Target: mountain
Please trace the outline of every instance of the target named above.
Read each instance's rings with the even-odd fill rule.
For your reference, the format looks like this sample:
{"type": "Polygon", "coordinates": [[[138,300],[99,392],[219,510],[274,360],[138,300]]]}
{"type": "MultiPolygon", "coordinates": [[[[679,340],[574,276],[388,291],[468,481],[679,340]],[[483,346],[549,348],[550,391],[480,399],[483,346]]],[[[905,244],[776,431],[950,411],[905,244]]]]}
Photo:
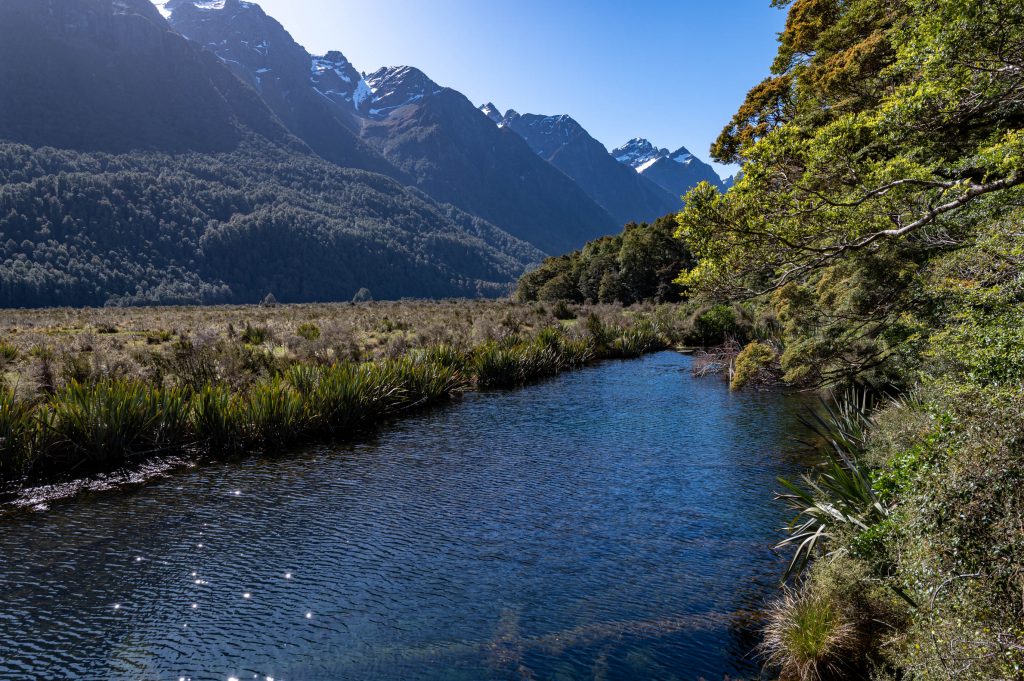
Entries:
{"type": "Polygon", "coordinates": [[[681,201],[644,176],[636,173],[616,162],[603,145],[595,139],[576,121],[567,115],[551,116],[517,113],[512,109],[500,118],[493,104],[487,104],[479,109],[500,127],[511,129],[523,138],[536,153],[571,178],[595,201],[623,225],[632,222],[652,221],[682,208],[681,201]]]}
{"type": "Polygon", "coordinates": [[[352,105],[336,94],[349,88],[343,77],[357,84],[361,77],[339,52],[314,60],[280,24],[255,4],[238,0],[219,0],[215,2],[193,2],[189,0],[170,0],[159,4],[162,13],[176,31],[203,46],[255,90],[288,130],[303,141],[320,156],[342,167],[363,169],[386,174],[407,184],[407,178],[357,137],[358,125],[352,105]]]}
{"type": "Polygon", "coordinates": [[[253,3],[236,0],[170,0],[160,6],[173,29],[204,46],[255,88],[288,129],[324,158],[343,166],[377,170],[483,219],[546,252],[559,253],[578,248],[591,239],[617,230],[619,222],[562,172],[540,159],[518,135],[490,124],[461,93],[433,82],[425,73],[408,66],[383,68],[364,77],[338,50],[321,56],[310,55],[276,22],[253,3]]]}
{"type": "MultiPolygon", "coordinates": [[[[364,285],[378,298],[498,295],[506,293],[510,282],[542,253],[494,226],[381,174],[339,167],[314,152],[269,105],[266,96],[244,83],[223,60],[171,30],[159,12],[146,0],[2,0],[0,8],[0,212],[0,306],[85,305],[157,303],[256,302],[269,292],[283,302],[349,299],[364,285]]],[[[249,3],[224,0],[216,5],[226,12],[248,9],[249,3]]],[[[286,69],[287,55],[268,57],[268,68],[286,69]]],[[[173,0],[160,8],[177,16],[180,9],[173,0]]],[[[370,161],[380,156],[363,146],[370,161]]]]}
{"type": "Polygon", "coordinates": [[[644,177],[649,179],[674,196],[681,197],[698,184],[704,181],[723,188],[722,180],[711,166],[696,157],[683,146],[674,152],[665,149],[659,149],[645,139],[635,138],[611,152],[617,161],[624,166],[631,168],[644,177]]]}

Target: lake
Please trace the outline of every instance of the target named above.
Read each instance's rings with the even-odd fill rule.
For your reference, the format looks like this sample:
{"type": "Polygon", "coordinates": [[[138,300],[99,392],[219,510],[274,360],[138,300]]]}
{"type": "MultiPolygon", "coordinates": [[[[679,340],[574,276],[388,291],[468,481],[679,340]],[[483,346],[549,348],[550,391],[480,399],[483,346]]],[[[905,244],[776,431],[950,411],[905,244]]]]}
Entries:
{"type": "Polygon", "coordinates": [[[61,504],[46,512],[0,520],[0,679],[319,681],[359,680],[719,680],[725,675],[756,678],[754,612],[775,587],[785,564],[770,549],[787,517],[772,497],[778,475],[793,475],[804,467],[791,450],[802,402],[776,394],[731,394],[722,380],[691,378],[689,357],[665,352],[633,362],[609,362],[518,391],[469,394],[446,407],[398,421],[374,437],[345,447],[320,446],[276,458],[258,457],[186,471],[133,492],[108,494],[61,504]]]}

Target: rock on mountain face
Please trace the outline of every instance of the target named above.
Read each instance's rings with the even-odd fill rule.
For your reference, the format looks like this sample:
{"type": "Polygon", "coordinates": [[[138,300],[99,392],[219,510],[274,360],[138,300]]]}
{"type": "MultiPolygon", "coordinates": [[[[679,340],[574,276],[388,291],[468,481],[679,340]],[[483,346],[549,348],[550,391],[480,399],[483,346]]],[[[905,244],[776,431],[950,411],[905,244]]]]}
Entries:
{"type": "Polygon", "coordinates": [[[357,92],[361,77],[340,52],[313,59],[276,20],[267,15],[257,4],[238,0],[215,0],[204,2],[189,0],[168,0],[159,7],[174,30],[203,46],[258,92],[264,101],[292,133],[304,141],[320,156],[341,166],[380,172],[405,181],[398,171],[357,138],[358,124],[351,100],[357,92]]]}
{"type": "Polygon", "coordinates": [[[703,180],[719,187],[723,187],[722,180],[710,165],[703,162],[692,154],[684,146],[672,153],[667,149],[658,149],[646,139],[636,138],[611,152],[619,163],[633,169],[639,174],[651,180],[673,196],[681,197],[703,180]]]}
{"type": "Polygon", "coordinates": [[[229,74],[211,55],[203,53],[169,29],[149,2],[138,0],[2,0],[0,8],[0,139],[17,140],[31,145],[118,152],[140,149],[218,151],[233,149],[241,139],[241,127],[255,131],[275,143],[301,146],[265,107],[254,92],[229,74]]]}
{"type": "Polygon", "coordinates": [[[557,116],[523,115],[511,110],[501,117],[492,103],[479,109],[489,118],[503,128],[511,129],[523,138],[536,153],[574,180],[593,199],[606,210],[621,224],[637,221],[653,222],[657,218],[678,210],[683,206],[680,201],[642,175],[632,172],[615,161],[604,146],[590,135],[577,121],[566,115],[557,116]]]}
{"type": "Polygon", "coordinates": [[[500,128],[479,113],[470,101],[449,87],[421,96],[421,81],[416,70],[396,69],[378,81],[388,87],[377,87],[376,102],[369,111],[380,114],[364,119],[363,138],[415,181],[417,186],[438,200],[448,202],[484,218],[550,254],[568,252],[593,239],[618,230],[617,221],[587,195],[574,181],[533,152],[524,140],[510,129],[500,128]],[[403,73],[412,80],[407,87],[398,76],[403,73]],[[406,101],[395,108],[384,109],[385,104],[406,101]]]}
{"type": "Polygon", "coordinates": [[[552,254],[571,250],[617,228],[616,221],[571,180],[537,157],[517,135],[483,122],[472,104],[456,91],[439,86],[419,70],[409,67],[385,68],[363,77],[340,51],[311,56],[255,4],[236,0],[169,0],[161,6],[172,27],[206,47],[255,88],[287,127],[320,155],[340,165],[377,170],[420,189],[437,200],[457,206],[552,254]]]}
{"type": "MultiPolygon", "coordinates": [[[[0,205],[0,306],[215,302],[256,302],[269,292],[286,302],[348,300],[363,285],[380,297],[499,295],[541,252],[493,226],[380,174],[341,168],[324,160],[289,132],[256,91],[237,78],[223,60],[173,31],[151,5],[129,0],[1,0],[0,5],[0,205]]],[[[276,55],[256,42],[245,58],[283,72],[292,67],[288,55],[276,55]]],[[[249,10],[248,4],[225,0],[218,11],[249,10]]],[[[183,7],[170,3],[162,9],[176,17],[183,7]]],[[[240,35],[224,39],[235,50],[243,43],[240,35]]],[[[308,84],[311,64],[305,63],[302,78],[308,84]]]]}

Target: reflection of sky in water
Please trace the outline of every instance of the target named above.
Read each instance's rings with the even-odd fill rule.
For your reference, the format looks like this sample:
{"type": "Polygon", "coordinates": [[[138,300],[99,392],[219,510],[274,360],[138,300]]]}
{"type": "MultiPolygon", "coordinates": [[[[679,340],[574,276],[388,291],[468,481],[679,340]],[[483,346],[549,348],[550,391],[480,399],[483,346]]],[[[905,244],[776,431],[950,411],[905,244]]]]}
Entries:
{"type": "Polygon", "coordinates": [[[723,673],[750,673],[748,615],[778,578],[780,566],[769,550],[783,511],[770,502],[776,476],[793,471],[779,451],[788,447],[787,429],[795,428],[795,403],[772,395],[731,395],[720,381],[690,379],[687,358],[668,353],[636,362],[606,364],[521,391],[468,396],[456,405],[397,423],[374,441],[343,450],[323,448],[275,461],[256,459],[189,472],[133,493],[73,502],[36,517],[2,521],[0,543],[5,565],[0,577],[0,679],[34,678],[309,681],[347,679],[674,679],[721,678],[723,673]]]}

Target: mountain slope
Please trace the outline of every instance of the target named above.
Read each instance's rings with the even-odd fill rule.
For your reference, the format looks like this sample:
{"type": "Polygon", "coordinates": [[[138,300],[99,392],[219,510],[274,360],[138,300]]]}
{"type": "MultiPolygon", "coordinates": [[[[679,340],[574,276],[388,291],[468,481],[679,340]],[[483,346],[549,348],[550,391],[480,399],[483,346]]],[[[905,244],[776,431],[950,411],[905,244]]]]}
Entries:
{"type": "Polygon", "coordinates": [[[488,220],[513,235],[551,253],[575,249],[590,239],[618,229],[617,221],[569,178],[537,157],[517,135],[494,128],[459,92],[437,85],[419,70],[408,67],[385,68],[363,78],[340,51],[314,57],[295,43],[283,28],[254,4],[237,0],[198,4],[190,0],[171,0],[162,6],[172,27],[209,49],[255,87],[287,127],[323,157],[344,166],[355,165],[346,157],[354,149],[353,136],[361,139],[359,167],[370,167],[417,187],[435,198],[488,220]],[[312,102],[318,102],[329,114],[312,116],[312,102]],[[331,153],[336,142],[346,153],[331,153]],[[370,149],[378,166],[369,166],[370,149]]]}
{"type": "Polygon", "coordinates": [[[682,197],[701,182],[706,181],[718,187],[723,187],[723,182],[711,166],[697,158],[684,147],[672,152],[667,149],[658,149],[646,139],[636,138],[611,152],[613,157],[622,165],[631,168],[644,177],[649,179],[673,196],[682,197]]]}
{"type": "Polygon", "coordinates": [[[222,4],[206,3],[196,4],[188,0],[170,0],[160,6],[174,30],[205,47],[255,90],[290,131],[302,140],[320,156],[340,166],[380,172],[405,181],[396,169],[358,139],[358,125],[351,105],[323,93],[331,90],[331,83],[322,82],[342,75],[358,82],[359,76],[349,64],[350,76],[340,67],[347,62],[340,53],[333,54],[335,64],[326,59],[315,59],[275,20],[254,3],[226,0],[222,4]]]}
{"type": "MultiPolygon", "coordinates": [[[[634,172],[618,163],[601,143],[596,140],[577,122],[569,116],[544,116],[518,113],[511,110],[496,120],[499,126],[509,128],[521,136],[536,153],[574,180],[586,193],[622,224],[638,221],[651,221],[682,208],[682,202],[644,176],[634,172]]],[[[482,112],[494,121],[497,116],[497,110],[492,103],[481,107],[482,112]]]]}
{"type": "Polygon", "coordinates": [[[364,121],[363,138],[414,180],[417,186],[439,200],[448,202],[497,224],[510,233],[552,254],[575,249],[592,239],[615,230],[616,220],[595,203],[573,180],[537,156],[521,138],[511,130],[497,128],[459,92],[444,87],[422,95],[422,73],[403,67],[373,74],[382,85],[368,104],[370,113],[380,112],[385,115],[364,121]]]}
{"type": "Polygon", "coordinates": [[[150,5],[124,0],[2,0],[0,10],[0,158],[0,306],[218,302],[256,302],[270,291],[282,301],[346,300],[365,285],[378,297],[498,295],[541,252],[492,226],[381,175],[339,168],[315,155],[286,129],[261,98],[212,54],[172,32],[150,5]],[[67,83],[70,73],[82,82],[67,83]]]}
{"type": "Polygon", "coordinates": [[[30,144],[116,152],[139,149],[225,151],[239,144],[241,125],[277,143],[297,148],[302,147],[260,102],[255,93],[217,66],[211,55],[202,53],[167,28],[149,3],[102,0],[3,0],[0,9],[0,137],[30,144]]]}

